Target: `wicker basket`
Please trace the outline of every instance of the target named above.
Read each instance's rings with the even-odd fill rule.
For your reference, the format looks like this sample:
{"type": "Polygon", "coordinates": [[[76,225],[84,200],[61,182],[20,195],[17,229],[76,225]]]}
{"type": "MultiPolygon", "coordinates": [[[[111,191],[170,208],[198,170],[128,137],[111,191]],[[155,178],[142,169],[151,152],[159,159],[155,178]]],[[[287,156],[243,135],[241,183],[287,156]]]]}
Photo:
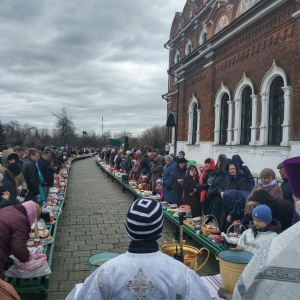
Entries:
{"type": "MultiPolygon", "coordinates": [[[[226,232],[226,236],[229,238],[230,238],[229,234],[231,229],[235,226],[239,226],[244,231],[247,229],[243,224],[239,223],[232,223],[228,228],[226,232]]],[[[225,239],[224,241],[224,245],[228,248],[235,248],[237,245],[238,244],[230,243],[225,239]]],[[[238,233],[237,234],[238,236],[238,233]]]]}
{"type": "Polygon", "coordinates": [[[205,221],[208,217],[212,217],[213,218],[215,223],[216,223],[216,227],[218,228],[218,223],[217,218],[213,215],[209,214],[204,217],[204,222],[201,227],[202,234],[206,236],[210,235],[213,229],[211,228],[207,228],[207,221],[205,221]]]}

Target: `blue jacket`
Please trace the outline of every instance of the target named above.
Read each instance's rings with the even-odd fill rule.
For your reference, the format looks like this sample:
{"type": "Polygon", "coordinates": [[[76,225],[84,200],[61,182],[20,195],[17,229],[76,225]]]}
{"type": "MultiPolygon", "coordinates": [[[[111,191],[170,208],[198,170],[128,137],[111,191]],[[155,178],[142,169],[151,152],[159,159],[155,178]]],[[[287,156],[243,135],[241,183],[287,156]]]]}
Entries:
{"type": "Polygon", "coordinates": [[[176,163],[175,162],[171,162],[170,164],[165,166],[164,168],[163,177],[163,193],[164,201],[172,202],[172,194],[171,190],[172,186],[172,179],[175,167],[176,167],[176,163]]]}

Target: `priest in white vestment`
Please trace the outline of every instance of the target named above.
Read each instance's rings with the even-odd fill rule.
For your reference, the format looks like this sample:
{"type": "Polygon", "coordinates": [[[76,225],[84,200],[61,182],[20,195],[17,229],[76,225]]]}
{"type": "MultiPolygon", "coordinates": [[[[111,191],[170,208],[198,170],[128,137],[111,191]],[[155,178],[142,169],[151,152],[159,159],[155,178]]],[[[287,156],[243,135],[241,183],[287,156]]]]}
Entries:
{"type": "Polygon", "coordinates": [[[142,198],[136,200],[131,206],[128,211],[126,221],[126,227],[128,235],[132,241],[129,246],[128,251],[105,263],[95,271],[81,284],[77,284],[65,300],[128,300],[132,299],[137,300],[171,300],[175,299],[196,300],[212,300],[209,292],[201,278],[195,272],[184,265],[184,264],[161,252],[158,245],[157,240],[161,235],[163,226],[163,215],[160,203],[155,200],[148,198],[142,198]]]}

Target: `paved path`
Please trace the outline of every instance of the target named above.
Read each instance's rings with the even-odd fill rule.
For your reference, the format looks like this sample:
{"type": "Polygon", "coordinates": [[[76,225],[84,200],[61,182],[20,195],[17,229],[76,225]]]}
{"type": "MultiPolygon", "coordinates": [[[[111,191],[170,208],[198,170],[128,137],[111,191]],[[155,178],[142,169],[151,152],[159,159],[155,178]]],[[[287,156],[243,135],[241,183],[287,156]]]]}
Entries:
{"type": "MultiPolygon", "coordinates": [[[[126,214],[129,207],[133,200],[133,195],[127,191],[126,193],[122,193],[120,184],[116,182],[111,182],[96,164],[95,158],[90,158],[74,162],[68,180],[68,188],[62,215],[59,220],[57,236],[54,252],[52,271],[50,279],[50,286],[48,292],[48,300],[58,300],[65,299],[66,296],[77,283],[82,282],[90,274],[89,267],[86,263],[89,257],[95,254],[105,252],[113,252],[122,253],[126,252],[130,240],[127,236],[124,223],[126,214]]],[[[218,264],[213,255],[204,268],[197,273],[201,275],[214,275],[218,273],[218,264]]],[[[159,241],[160,247],[164,240],[171,241],[173,237],[173,231],[171,225],[165,220],[163,234],[159,241]]],[[[187,244],[200,247],[187,237],[187,244]]]]}

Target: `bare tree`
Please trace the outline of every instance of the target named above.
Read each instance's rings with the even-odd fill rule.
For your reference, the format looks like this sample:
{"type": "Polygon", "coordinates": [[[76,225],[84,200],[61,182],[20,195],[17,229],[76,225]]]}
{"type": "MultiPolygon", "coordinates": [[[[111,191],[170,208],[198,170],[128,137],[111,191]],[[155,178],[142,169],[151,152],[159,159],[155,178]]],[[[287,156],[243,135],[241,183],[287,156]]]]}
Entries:
{"type": "Polygon", "coordinates": [[[64,106],[61,110],[55,113],[51,112],[57,119],[54,126],[56,129],[58,134],[59,134],[61,145],[66,145],[69,141],[71,137],[75,136],[75,127],[73,121],[72,122],[72,117],[68,111],[64,106]]]}

